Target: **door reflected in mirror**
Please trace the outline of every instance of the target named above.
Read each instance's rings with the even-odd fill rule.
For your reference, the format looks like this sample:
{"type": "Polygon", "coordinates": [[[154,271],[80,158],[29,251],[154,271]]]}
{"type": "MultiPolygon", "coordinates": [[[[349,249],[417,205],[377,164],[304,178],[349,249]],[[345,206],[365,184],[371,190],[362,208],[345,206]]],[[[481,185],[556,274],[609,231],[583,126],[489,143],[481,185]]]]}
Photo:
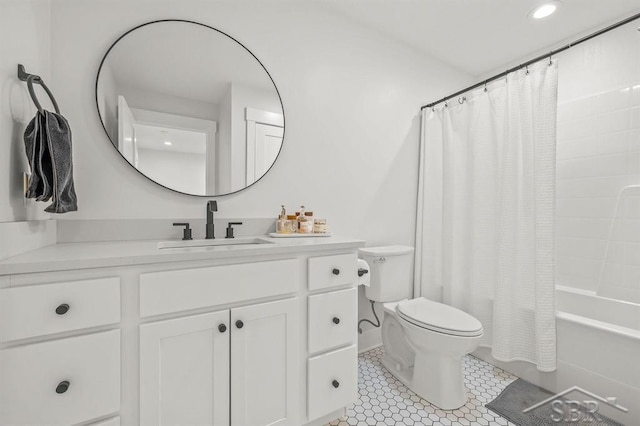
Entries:
{"type": "Polygon", "coordinates": [[[144,24],[124,34],[108,50],[99,69],[96,85],[97,106],[105,130],[113,145],[130,164],[146,177],[163,186],[182,193],[204,196],[223,195],[241,190],[259,180],[273,165],[281,150],[284,133],[284,118],[281,100],[271,78],[260,62],[242,45],[224,33],[202,24],[178,20],[166,20],[144,24]]]}

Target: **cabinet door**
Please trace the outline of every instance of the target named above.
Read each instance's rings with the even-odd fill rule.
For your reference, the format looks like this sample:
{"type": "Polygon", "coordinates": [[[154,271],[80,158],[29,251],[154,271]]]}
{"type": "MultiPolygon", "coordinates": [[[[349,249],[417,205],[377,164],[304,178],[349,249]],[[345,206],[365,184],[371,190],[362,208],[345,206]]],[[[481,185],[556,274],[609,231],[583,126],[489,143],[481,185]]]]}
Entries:
{"type": "Polygon", "coordinates": [[[298,426],[299,386],[299,367],[298,350],[300,342],[298,320],[299,300],[295,298],[285,300],[231,309],[231,324],[232,328],[231,351],[232,362],[231,367],[231,420],[233,425],[242,426],[287,425],[298,426]]]}
{"type": "Polygon", "coordinates": [[[140,325],[140,426],[209,425],[229,425],[229,310],[140,325]]]}

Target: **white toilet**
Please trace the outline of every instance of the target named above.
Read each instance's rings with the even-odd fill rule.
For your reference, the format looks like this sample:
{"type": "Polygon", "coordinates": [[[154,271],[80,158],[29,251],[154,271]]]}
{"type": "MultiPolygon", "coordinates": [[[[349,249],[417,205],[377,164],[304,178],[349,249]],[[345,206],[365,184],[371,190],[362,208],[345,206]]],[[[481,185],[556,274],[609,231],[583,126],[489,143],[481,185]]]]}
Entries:
{"type": "Polygon", "coordinates": [[[461,357],[477,348],[479,341],[483,334],[482,324],[474,317],[454,307],[423,298],[409,299],[413,293],[412,270],[413,248],[404,246],[386,246],[360,249],[359,255],[370,267],[370,286],[366,288],[366,295],[369,300],[383,303],[385,312],[382,324],[382,339],[385,350],[383,365],[397,378],[415,393],[438,407],[448,410],[455,409],[465,404],[467,399],[463,378],[461,357]]]}

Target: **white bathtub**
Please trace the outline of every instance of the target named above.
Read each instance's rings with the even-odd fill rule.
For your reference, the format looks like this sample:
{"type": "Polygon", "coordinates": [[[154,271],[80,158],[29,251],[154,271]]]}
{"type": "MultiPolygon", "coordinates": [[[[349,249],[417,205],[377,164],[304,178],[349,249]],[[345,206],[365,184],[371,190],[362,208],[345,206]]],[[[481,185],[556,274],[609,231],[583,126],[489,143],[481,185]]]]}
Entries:
{"type": "MultiPolygon", "coordinates": [[[[629,409],[628,414],[600,404],[600,412],[626,425],[640,425],[640,304],[625,302],[598,296],[593,292],[558,286],[556,294],[557,320],[557,346],[558,368],[554,373],[540,373],[532,365],[521,362],[503,363],[492,358],[488,349],[481,348],[474,354],[518,376],[550,390],[558,392],[576,386],[602,397],[615,397],[619,405],[629,409]]],[[[571,393],[570,397],[581,398],[579,394],[571,393]]]]}

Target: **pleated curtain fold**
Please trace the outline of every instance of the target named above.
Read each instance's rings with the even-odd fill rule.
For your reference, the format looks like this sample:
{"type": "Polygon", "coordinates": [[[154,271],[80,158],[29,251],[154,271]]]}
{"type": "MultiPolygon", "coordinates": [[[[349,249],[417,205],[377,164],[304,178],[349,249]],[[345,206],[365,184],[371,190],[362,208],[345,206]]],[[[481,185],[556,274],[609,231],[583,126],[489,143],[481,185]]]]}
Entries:
{"type": "Polygon", "coordinates": [[[453,100],[445,107],[424,110],[422,118],[421,173],[417,234],[416,269],[423,295],[442,300],[473,315],[482,322],[485,332],[481,345],[491,346],[494,358],[504,361],[520,360],[534,363],[540,371],[553,371],[556,367],[556,353],[554,257],[555,172],[557,93],[557,60],[551,65],[545,62],[507,75],[506,79],[469,94],[462,104],[453,100]]]}

